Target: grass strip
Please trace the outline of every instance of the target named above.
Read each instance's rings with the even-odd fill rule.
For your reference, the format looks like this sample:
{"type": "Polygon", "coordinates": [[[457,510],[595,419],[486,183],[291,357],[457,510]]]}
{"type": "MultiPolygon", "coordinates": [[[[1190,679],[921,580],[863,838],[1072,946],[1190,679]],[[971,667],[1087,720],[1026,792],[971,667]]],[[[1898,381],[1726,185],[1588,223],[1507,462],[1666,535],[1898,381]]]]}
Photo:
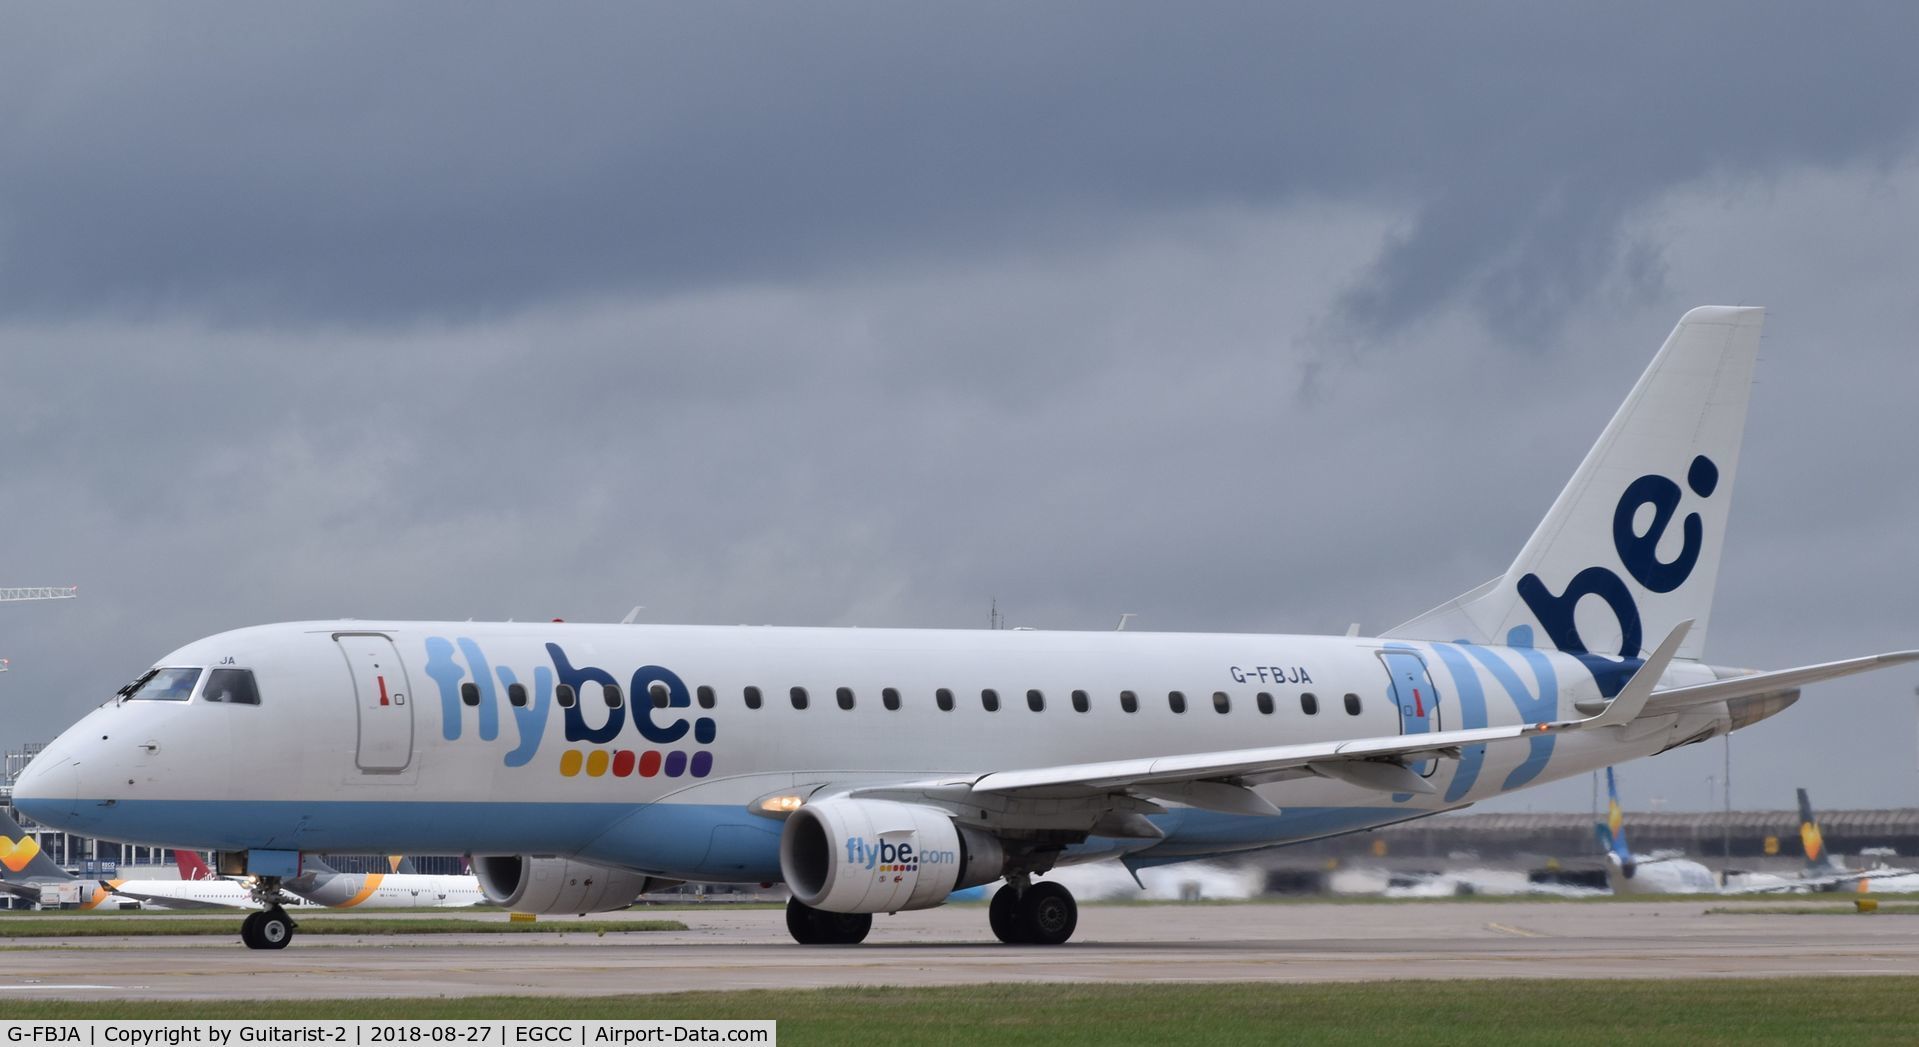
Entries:
{"type": "Polygon", "coordinates": [[[1013,984],[992,986],[751,991],[600,997],[479,997],[460,999],[310,1001],[140,1002],[0,1000],[0,1019],[510,1019],[529,1020],[667,1019],[777,1019],[783,1047],[861,1042],[1048,1047],[1124,1043],[1219,1045],[1287,1043],[1465,1045],[1642,1045],[1840,1043],[1852,1045],[1911,1044],[1919,1027],[1919,977],[1567,981],[1413,981],[1337,984],[1013,984]]]}

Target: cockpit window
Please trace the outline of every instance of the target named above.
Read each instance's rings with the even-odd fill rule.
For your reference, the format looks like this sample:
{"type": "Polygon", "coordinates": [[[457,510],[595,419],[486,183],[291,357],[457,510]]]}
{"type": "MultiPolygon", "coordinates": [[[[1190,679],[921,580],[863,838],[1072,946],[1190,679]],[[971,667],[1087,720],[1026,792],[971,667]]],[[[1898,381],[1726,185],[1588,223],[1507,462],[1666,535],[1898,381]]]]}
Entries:
{"type": "Polygon", "coordinates": [[[203,701],[234,704],[255,705],[261,704],[252,671],[243,669],[218,668],[211,671],[202,694],[203,701]]]}
{"type": "Polygon", "coordinates": [[[205,670],[201,668],[162,668],[153,671],[128,690],[125,697],[131,700],[187,701],[205,670]]]}

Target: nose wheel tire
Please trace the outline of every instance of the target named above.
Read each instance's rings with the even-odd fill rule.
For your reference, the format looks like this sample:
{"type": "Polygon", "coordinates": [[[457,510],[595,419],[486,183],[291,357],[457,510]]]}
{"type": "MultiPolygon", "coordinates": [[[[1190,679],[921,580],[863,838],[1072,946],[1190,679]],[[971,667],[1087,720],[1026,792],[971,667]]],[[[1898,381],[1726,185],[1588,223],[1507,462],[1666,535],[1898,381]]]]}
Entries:
{"type": "Polygon", "coordinates": [[[275,909],[250,914],[243,922],[241,932],[243,942],[249,949],[283,949],[290,943],[296,926],[283,910],[275,909]]]}
{"type": "Polygon", "coordinates": [[[870,931],[872,923],[872,913],[833,913],[807,906],[795,899],[788,899],[786,919],[789,932],[796,942],[805,945],[849,945],[861,943],[870,931]]]}

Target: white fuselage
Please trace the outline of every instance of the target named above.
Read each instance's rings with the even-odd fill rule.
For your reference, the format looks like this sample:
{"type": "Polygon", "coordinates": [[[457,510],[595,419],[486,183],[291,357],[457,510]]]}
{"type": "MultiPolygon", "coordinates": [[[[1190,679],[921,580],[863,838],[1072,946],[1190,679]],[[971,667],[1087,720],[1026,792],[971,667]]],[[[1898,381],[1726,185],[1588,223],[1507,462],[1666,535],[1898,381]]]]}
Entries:
{"type": "MultiPolygon", "coordinates": [[[[1592,670],[1570,655],[1531,649],[1313,636],[335,621],[260,626],[208,637],[166,656],[158,666],[250,669],[260,703],[124,700],[99,708],[40,755],[29,771],[35,816],[110,838],[207,849],[568,855],[675,879],[745,882],[777,880],[779,822],[748,810],[757,798],[812,787],[976,778],[985,772],[1568,719],[1576,702],[1602,697],[1592,670]],[[619,706],[610,706],[602,681],[617,683],[619,706]]],[[[1436,789],[1432,795],[1390,794],[1311,775],[1256,786],[1281,815],[1227,814],[1179,806],[1153,817],[1163,839],[1091,838],[1068,850],[1065,861],[1125,855],[1147,864],[1262,847],[1398,822],[1657,751],[1731,727],[1724,704],[1640,719],[1627,728],[1489,744],[1422,764],[1436,789]]],[[[1664,686],[1710,681],[1714,671],[1696,663],[1674,663],[1664,686]]]]}

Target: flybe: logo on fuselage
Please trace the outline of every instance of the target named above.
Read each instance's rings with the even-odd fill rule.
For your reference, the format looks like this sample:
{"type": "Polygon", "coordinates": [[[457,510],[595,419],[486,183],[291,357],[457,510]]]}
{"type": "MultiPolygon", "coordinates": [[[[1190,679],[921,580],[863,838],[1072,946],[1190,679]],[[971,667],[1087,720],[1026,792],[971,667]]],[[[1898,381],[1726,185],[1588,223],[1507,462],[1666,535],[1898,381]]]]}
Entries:
{"type": "Polygon", "coordinates": [[[548,664],[535,665],[529,679],[510,666],[493,662],[474,639],[435,637],[425,639],[426,674],[436,682],[441,700],[444,739],[455,742],[463,737],[466,709],[474,710],[478,739],[490,742],[499,738],[501,694],[517,731],[517,745],[503,755],[504,766],[517,767],[531,763],[543,740],[558,686],[574,697],[562,710],[563,734],[569,747],[560,757],[562,776],[708,777],[712,770],[712,752],[706,748],[717,736],[713,718],[673,716],[671,710],[689,708],[693,701],[682,678],[658,664],[642,666],[631,674],[620,704],[586,702],[586,684],[597,684],[596,691],[622,685],[610,671],[590,665],[576,666],[559,643],[544,644],[548,664]],[[619,747],[629,723],[642,748],[619,747]],[[663,690],[666,704],[658,709],[652,695],[663,690]],[[589,717],[603,711],[604,717],[589,723],[589,717]]]}

